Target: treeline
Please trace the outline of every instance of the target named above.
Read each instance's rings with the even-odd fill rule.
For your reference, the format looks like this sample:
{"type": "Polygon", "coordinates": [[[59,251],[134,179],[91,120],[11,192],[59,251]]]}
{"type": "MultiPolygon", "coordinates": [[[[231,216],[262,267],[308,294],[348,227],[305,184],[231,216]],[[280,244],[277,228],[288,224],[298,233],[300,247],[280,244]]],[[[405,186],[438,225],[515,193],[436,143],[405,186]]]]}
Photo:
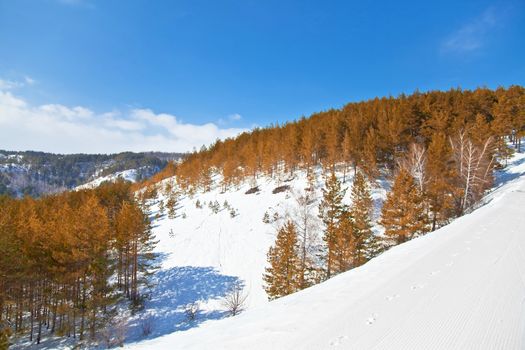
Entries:
{"type": "MultiPolygon", "coordinates": [[[[377,178],[383,168],[394,174],[397,162],[409,149],[411,144],[418,144],[428,148],[432,143],[449,142],[449,138],[458,138],[461,133],[468,140],[484,142],[490,137],[497,156],[504,162],[508,154],[506,138],[520,148],[525,124],[525,89],[519,85],[493,90],[481,88],[472,91],[456,89],[444,92],[435,91],[375,99],[363,102],[348,104],[340,109],[335,109],[315,114],[310,117],[241,134],[237,137],[220,141],[191,154],[175,169],[168,169],[171,174],[176,173],[180,185],[195,189],[209,189],[214,175],[221,174],[224,189],[250,178],[255,183],[262,174],[278,179],[298,169],[304,169],[312,176],[314,167],[319,165],[328,170],[341,167],[344,171],[360,169],[371,179],[377,178]]],[[[157,177],[164,178],[161,172],[157,177]]]]}
{"type": "Polygon", "coordinates": [[[147,291],[150,274],[154,268],[153,242],[149,218],[130,190],[130,184],[123,181],[112,184],[105,184],[94,190],[71,192],[35,199],[27,197],[19,200],[5,196],[0,198],[0,317],[3,348],[9,336],[24,337],[38,344],[47,336],[75,338],[79,341],[103,343],[108,346],[124,340],[114,338],[124,336],[120,327],[125,327],[115,317],[121,301],[127,299],[133,309],[140,308],[147,291]]]}

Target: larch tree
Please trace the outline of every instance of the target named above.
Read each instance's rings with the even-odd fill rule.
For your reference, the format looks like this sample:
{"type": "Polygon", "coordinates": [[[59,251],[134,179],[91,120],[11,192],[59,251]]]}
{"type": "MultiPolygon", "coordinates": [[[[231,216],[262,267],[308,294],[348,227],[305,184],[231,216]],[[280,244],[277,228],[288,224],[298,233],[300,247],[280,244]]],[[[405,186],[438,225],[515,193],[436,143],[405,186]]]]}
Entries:
{"type": "Polygon", "coordinates": [[[355,249],[353,266],[360,266],[375,255],[374,251],[377,244],[375,235],[372,230],[373,199],[372,199],[368,182],[364,174],[360,171],[355,175],[352,187],[351,194],[352,202],[350,210],[353,224],[353,232],[355,249]]]}
{"type": "Polygon", "coordinates": [[[427,201],[432,231],[447,223],[450,218],[454,216],[454,198],[458,196],[458,188],[453,184],[457,183],[457,174],[455,170],[451,147],[446,138],[445,134],[441,132],[437,132],[432,135],[427,151],[426,174],[426,184],[425,197],[427,201]]]}
{"type": "Polygon", "coordinates": [[[376,179],[379,175],[378,163],[377,154],[377,150],[379,141],[374,128],[369,128],[366,134],[364,141],[364,146],[362,154],[362,168],[370,179],[376,179]]]}
{"type": "Polygon", "coordinates": [[[297,231],[292,221],[288,221],[285,225],[278,230],[275,244],[269,250],[267,256],[268,262],[270,266],[266,268],[263,277],[265,284],[265,289],[270,300],[294,293],[300,289],[300,259],[298,254],[297,231]]]}
{"type": "Polygon", "coordinates": [[[428,232],[429,228],[427,215],[423,197],[414,179],[406,169],[401,168],[396,177],[391,192],[388,193],[387,198],[383,205],[380,222],[385,227],[385,235],[393,239],[397,245],[413,238],[418,235],[428,232]]]}
{"type": "Polygon", "coordinates": [[[342,233],[339,223],[346,209],[343,203],[343,199],[346,191],[342,187],[334,172],[333,172],[325,179],[325,188],[322,189],[323,197],[319,205],[319,217],[322,221],[324,225],[324,233],[323,240],[325,241],[327,250],[325,259],[326,263],[326,277],[330,278],[335,269],[334,263],[339,253],[338,248],[340,249],[343,240],[340,236],[342,233]]]}

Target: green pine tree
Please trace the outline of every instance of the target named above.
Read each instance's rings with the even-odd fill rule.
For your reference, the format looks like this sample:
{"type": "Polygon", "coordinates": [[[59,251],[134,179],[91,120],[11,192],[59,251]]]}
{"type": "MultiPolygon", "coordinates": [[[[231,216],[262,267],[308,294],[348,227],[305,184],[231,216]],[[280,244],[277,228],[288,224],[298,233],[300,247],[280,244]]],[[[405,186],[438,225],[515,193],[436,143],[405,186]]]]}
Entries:
{"type": "Polygon", "coordinates": [[[360,171],[356,173],[351,191],[352,205],[350,210],[353,221],[353,231],[355,248],[354,253],[354,266],[359,266],[363,264],[371,258],[375,256],[374,248],[377,239],[373,233],[372,228],[373,200],[371,196],[369,184],[364,174],[360,171]]]}

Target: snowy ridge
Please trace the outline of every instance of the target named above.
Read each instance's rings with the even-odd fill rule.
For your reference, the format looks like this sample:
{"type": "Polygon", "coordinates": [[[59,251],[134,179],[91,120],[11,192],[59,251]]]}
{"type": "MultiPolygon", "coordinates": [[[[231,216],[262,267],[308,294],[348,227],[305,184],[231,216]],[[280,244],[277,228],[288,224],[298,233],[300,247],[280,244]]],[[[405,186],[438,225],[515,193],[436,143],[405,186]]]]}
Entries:
{"type": "MultiPolygon", "coordinates": [[[[128,345],[129,349],[327,349],[331,348],[380,349],[521,349],[525,347],[525,224],[525,157],[520,153],[509,169],[498,177],[502,185],[486,197],[486,205],[434,232],[396,247],[364,265],[318,285],[270,303],[262,302],[261,290],[257,291],[256,281],[260,279],[264,267],[266,250],[273,241],[272,228],[251,217],[243,217],[243,212],[254,212],[242,191],[227,200],[240,211],[237,222],[223,227],[226,213],[210,216],[197,227],[188,227],[175,233],[172,246],[162,235],[172,225],[162,219],[156,229],[163,249],[172,251],[163,263],[163,270],[179,266],[215,266],[220,274],[240,277],[250,288],[252,309],[236,317],[204,323],[195,328],[128,345]],[[214,233],[220,228],[221,248],[214,233]],[[247,250],[251,243],[254,251],[247,250]],[[237,234],[241,228],[244,235],[237,234]]],[[[257,199],[257,206],[276,205],[275,197],[287,194],[267,195],[262,192],[257,199]]],[[[220,195],[210,193],[199,197],[203,201],[220,195]]],[[[188,219],[195,215],[184,205],[188,219]]]]}
{"type": "Polygon", "coordinates": [[[138,169],[130,169],[122,171],[116,173],[100,177],[97,178],[89,182],[76,187],[74,190],[93,189],[99,186],[104,182],[114,182],[119,179],[123,179],[127,181],[135,182],[137,178],[138,173],[138,169]]]}

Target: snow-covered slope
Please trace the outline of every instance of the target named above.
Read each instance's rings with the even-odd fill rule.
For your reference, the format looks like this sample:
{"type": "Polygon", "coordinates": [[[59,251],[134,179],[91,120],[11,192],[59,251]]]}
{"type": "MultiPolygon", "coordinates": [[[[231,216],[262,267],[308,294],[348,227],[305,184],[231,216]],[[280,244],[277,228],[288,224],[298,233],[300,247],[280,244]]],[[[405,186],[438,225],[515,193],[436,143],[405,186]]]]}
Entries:
{"type": "MultiPolygon", "coordinates": [[[[246,305],[248,309],[268,303],[268,299],[263,287],[263,275],[267,260],[266,255],[269,248],[275,241],[276,230],[286,219],[294,216],[297,208],[296,198],[302,194],[307,186],[305,173],[297,173],[295,178],[279,183],[263,177],[258,182],[259,192],[251,194],[244,194],[251,188],[247,183],[223,193],[219,187],[205,193],[197,193],[192,198],[185,196],[181,198],[177,207],[175,219],[170,219],[166,214],[154,221],[154,233],[158,242],[156,251],[160,256],[159,262],[161,269],[156,274],[157,285],[152,291],[152,299],[147,301],[144,312],[137,314],[131,324],[128,340],[139,340],[143,321],[146,319],[153,324],[151,337],[160,336],[176,331],[189,329],[206,320],[223,318],[226,314],[221,300],[236,283],[241,283],[247,296],[246,305]],[[201,310],[196,322],[190,324],[185,323],[186,317],[183,307],[192,302],[198,302],[201,310]],[[289,190],[274,194],[272,190],[281,185],[291,186],[289,190]],[[221,209],[215,214],[209,206],[209,203],[217,201],[221,209]],[[266,212],[270,215],[271,223],[263,223],[263,217],[266,212]],[[274,221],[273,213],[279,213],[279,219],[274,221]],[[197,201],[201,202],[202,208],[196,206],[197,201]],[[228,208],[224,207],[225,200],[228,208]],[[232,209],[235,213],[233,218],[232,209]]],[[[379,204],[387,193],[381,186],[373,189],[373,196],[379,204]]],[[[152,208],[153,215],[159,213],[159,201],[168,202],[161,190],[152,208]]],[[[323,176],[318,172],[316,187],[316,197],[321,198],[321,189],[324,184],[323,176]]],[[[317,202],[312,205],[313,220],[317,220],[317,202]]],[[[347,176],[345,186],[350,186],[352,179],[347,176]]],[[[350,196],[350,191],[347,191],[346,201],[350,196]]]]}
{"type": "MultiPolygon", "coordinates": [[[[273,240],[272,228],[265,228],[260,220],[241,219],[227,231],[221,223],[226,217],[202,215],[202,224],[193,231],[190,226],[181,231],[174,227],[173,248],[167,248],[167,240],[161,239],[166,250],[172,250],[162,269],[173,266],[175,274],[179,265],[217,267],[218,280],[228,284],[225,273],[245,279],[252,293],[252,303],[257,305],[239,316],[219,321],[208,322],[184,332],[177,332],[158,338],[128,345],[132,349],[323,349],[335,347],[357,349],[525,349],[525,158],[520,154],[511,169],[500,176],[501,186],[487,197],[487,204],[441,229],[392,249],[361,267],[335,277],[326,282],[270,303],[258,303],[261,296],[255,285],[262,272],[266,250],[273,240]],[[261,237],[255,233],[261,231],[266,233],[261,237]]],[[[256,200],[259,206],[273,206],[281,202],[273,195],[261,193],[256,200]]],[[[241,212],[253,210],[243,194],[239,194],[238,203],[232,195],[231,204],[241,212]]],[[[215,290],[206,284],[201,286],[204,291],[215,290]]],[[[188,210],[187,216],[196,215],[188,210]]]]}
{"type": "Polygon", "coordinates": [[[138,170],[136,169],[130,169],[118,172],[109,175],[98,177],[91,181],[76,187],[75,190],[89,189],[93,189],[99,186],[104,182],[114,182],[118,180],[118,179],[122,179],[128,181],[134,182],[137,180],[138,170]]]}

